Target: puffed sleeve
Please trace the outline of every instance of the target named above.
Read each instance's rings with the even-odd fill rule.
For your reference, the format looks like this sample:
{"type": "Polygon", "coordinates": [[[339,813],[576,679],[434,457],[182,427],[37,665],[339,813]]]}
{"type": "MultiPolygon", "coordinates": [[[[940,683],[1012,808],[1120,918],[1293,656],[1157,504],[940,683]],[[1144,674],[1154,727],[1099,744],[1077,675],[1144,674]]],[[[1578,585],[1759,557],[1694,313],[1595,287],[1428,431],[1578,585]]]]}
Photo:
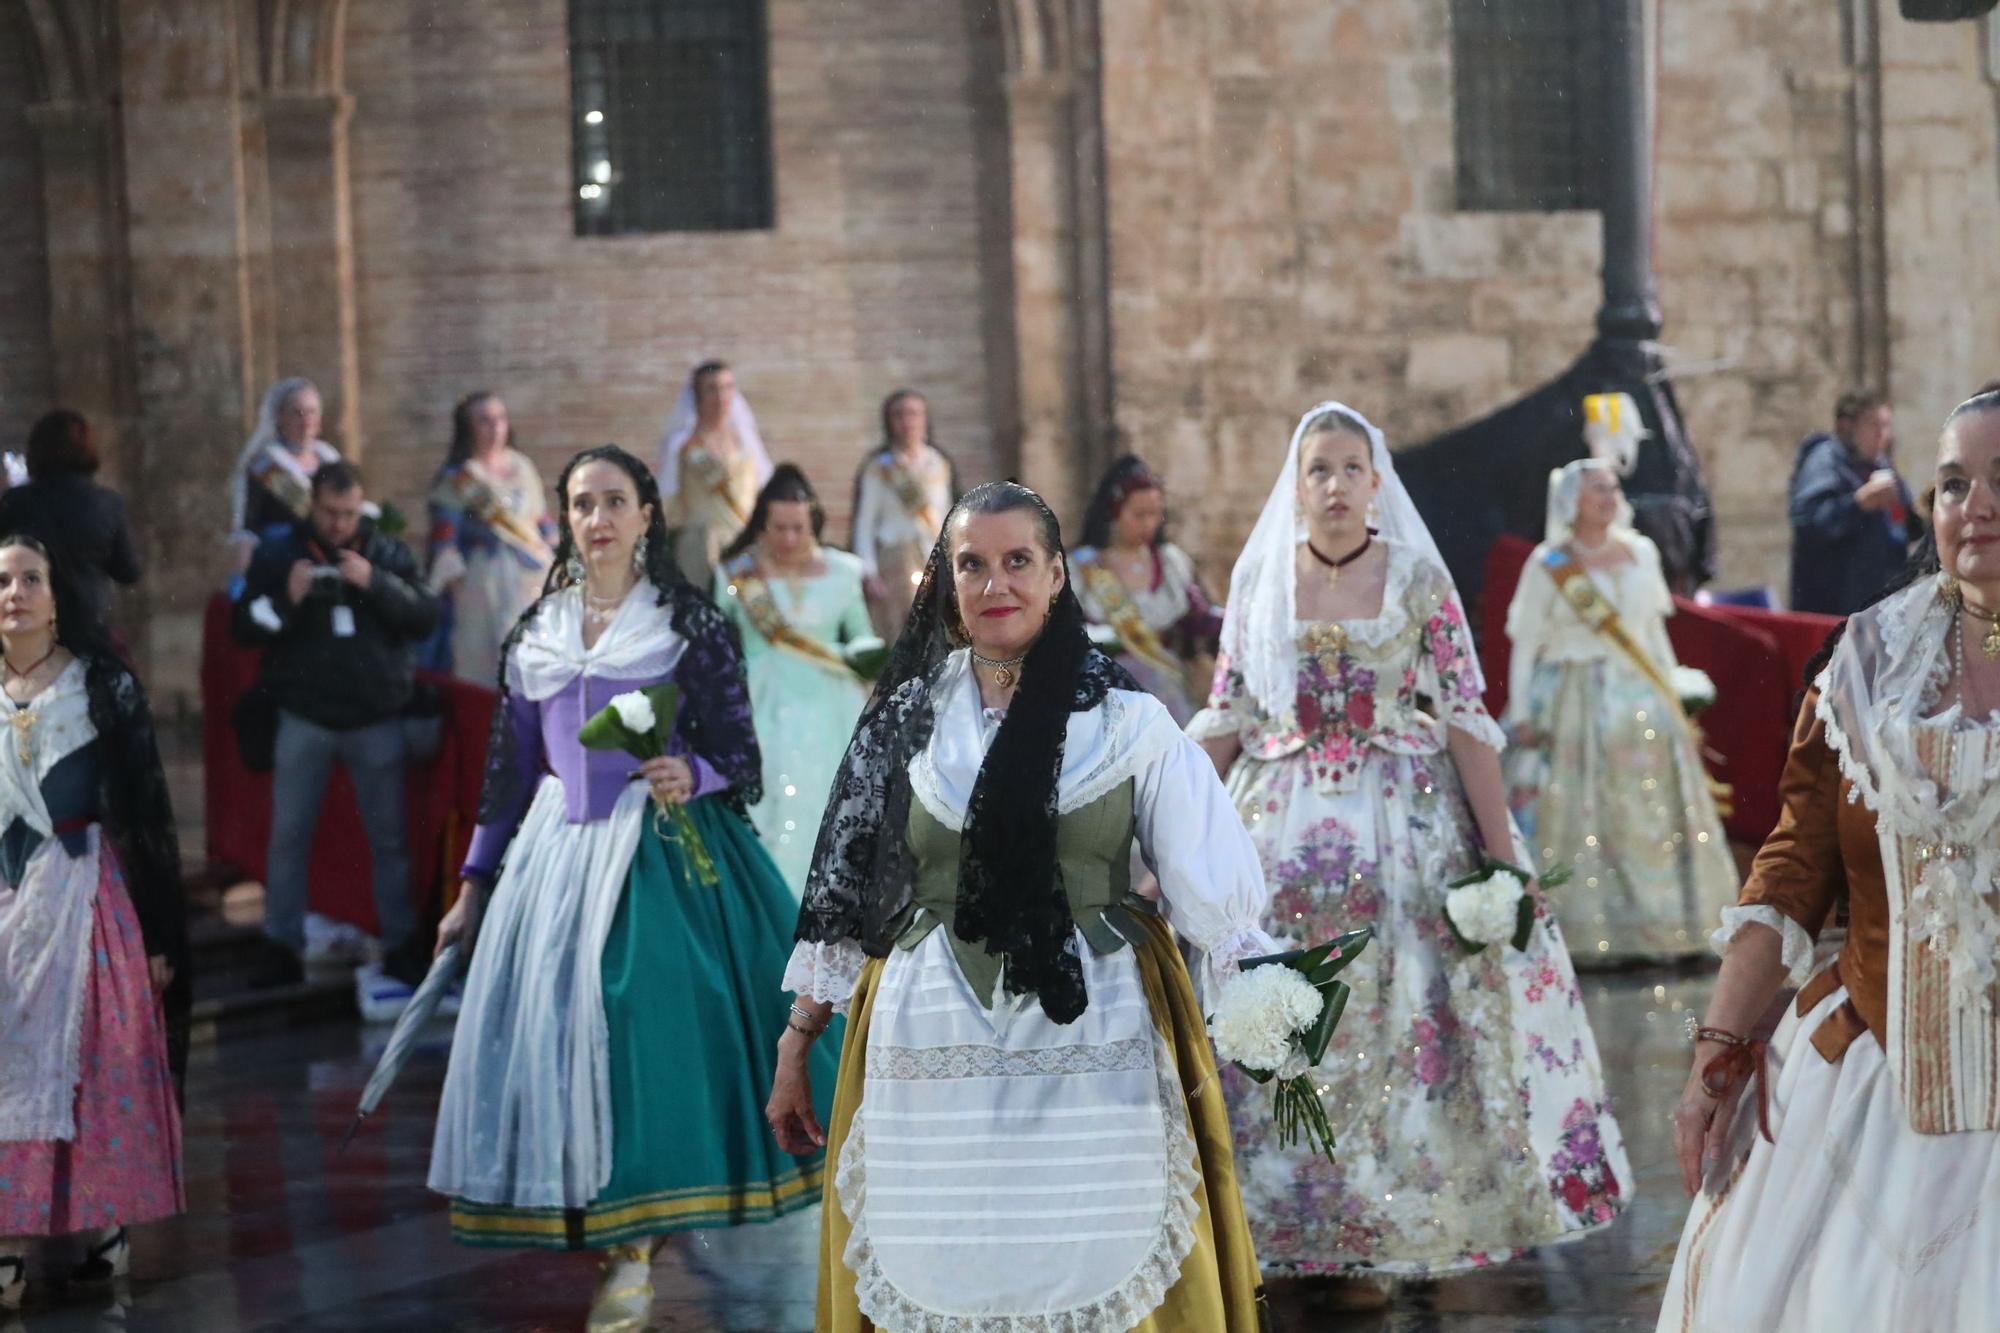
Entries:
{"type": "Polygon", "coordinates": [[[1189,738],[1179,734],[1164,706],[1147,695],[1132,701],[1153,734],[1148,737],[1147,756],[1135,773],[1135,821],[1140,853],[1160,884],[1164,917],[1178,935],[1205,955],[1197,980],[1205,1007],[1240,959],[1275,952],[1279,946],[1260,926],[1269,897],[1256,849],[1207,756],[1189,738]]]}
{"type": "Polygon", "coordinates": [[[1664,575],[1662,558],[1656,545],[1648,537],[1633,533],[1627,540],[1632,542],[1639,570],[1634,579],[1641,585],[1644,606],[1635,628],[1648,655],[1662,671],[1670,672],[1679,664],[1666,629],[1666,620],[1676,613],[1673,596],[1664,575]]]}
{"type": "Polygon", "coordinates": [[[1838,815],[1842,797],[1839,761],[1826,740],[1824,723],[1816,717],[1818,693],[1809,693],[1795,727],[1794,740],[1780,784],[1781,806],[1777,825],[1760,848],[1737,905],[1722,910],[1722,926],[1710,937],[1714,949],[1721,954],[1746,925],[1761,924],[1779,933],[1782,940],[1782,956],[1794,985],[1808,980],[1814,944],[1846,880],[1839,848],[1838,815]]]}
{"type": "Polygon", "coordinates": [[[1545,544],[1537,547],[1523,568],[1507,613],[1505,629],[1510,645],[1507,701],[1503,721],[1510,726],[1528,720],[1528,709],[1534,671],[1547,638],[1551,613],[1555,606],[1555,583],[1540,564],[1549,547],[1545,544]]]}
{"type": "Polygon", "coordinates": [[[1411,595],[1418,600],[1411,612],[1424,623],[1419,645],[1418,689],[1431,697],[1440,717],[1451,727],[1498,751],[1505,748],[1505,735],[1489,715],[1484,705],[1477,657],[1462,604],[1446,575],[1427,568],[1425,576],[1413,581],[1411,595]]]}

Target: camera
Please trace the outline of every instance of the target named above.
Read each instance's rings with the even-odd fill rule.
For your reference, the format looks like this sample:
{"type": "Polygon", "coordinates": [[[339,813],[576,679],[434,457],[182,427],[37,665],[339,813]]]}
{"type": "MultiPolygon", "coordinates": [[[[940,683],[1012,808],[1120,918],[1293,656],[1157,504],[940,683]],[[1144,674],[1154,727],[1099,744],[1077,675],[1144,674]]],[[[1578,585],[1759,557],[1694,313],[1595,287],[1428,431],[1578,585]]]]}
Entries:
{"type": "Polygon", "coordinates": [[[336,566],[323,564],[312,566],[309,589],[310,593],[328,593],[337,591],[341,580],[340,569],[336,566]]]}

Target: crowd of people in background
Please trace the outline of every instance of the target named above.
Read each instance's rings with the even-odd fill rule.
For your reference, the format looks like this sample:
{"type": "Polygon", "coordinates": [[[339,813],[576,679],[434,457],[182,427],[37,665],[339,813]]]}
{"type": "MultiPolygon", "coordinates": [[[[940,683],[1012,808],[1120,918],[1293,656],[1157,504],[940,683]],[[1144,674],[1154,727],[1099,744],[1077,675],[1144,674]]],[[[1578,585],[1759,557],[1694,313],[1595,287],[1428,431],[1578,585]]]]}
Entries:
{"type": "MultiPolygon", "coordinates": [[[[261,651],[260,682],[235,713],[239,744],[272,772],[260,987],[304,977],[311,848],[334,765],[355,778],[387,979],[412,989],[440,950],[471,953],[429,1168],[461,1242],[603,1251],[592,1329],[642,1326],[656,1240],[677,1231],[817,1224],[821,1327],[1257,1329],[1265,1275],[1322,1279],[1350,1306],[1386,1303],[1396,1281],[1487,1265],[1613,1224],[1634,1188],[1575,969],[1725,954],[1675,1128],[1692,1214],[1660,1326],[1789,1328],[1909,1315],[1894,1256],[1938,1232],[1926,1315],[1967,1328],[2000,1319],[1991,1201],[2000,1194],[1993,911],[2000,861],[2000,393],[1991,386],[1953,412],[1922,496],[1897,472],[1889,403],[1856,390],[1799,450],[1789,489],[1795,608],[1853,616],[1800,714],[1779,823],[1742,893],[1667,621],[1674,611],[1655,548],[1632,527],[1615,464],[1586,457],[1549,476],[1547,523],[1508,611],[1509,703],[1494,719],[1465,607],[1377,427],[1350,406],[1322,402],[1301,416],[1220,603],[1171,533],[1165,480],[1133,455],[1102,475],[1073,549],[1043,498],[1018,480],[961,489],[920,392],[891,392],[852,476],[848,550],[828,544],[821,493],[796,461],[775,461],[730,365],[706,360],[682,384],[652,466],[612,444],[574,454],[549,492],[494,391],[461,398],[429,493],[422,559],[380,523],[360,469],[321,438],[320,393],[303,378],[272,384],[229,482],[232,635],[261,651]],[[1261,1083],[1215,1060],[1203,1018],[1244,962],[1365,927],[1373,939],[1346,974],[1355,999],[1314,1075],[1340,1147],[1331,1158],[1278,1133],[1261,1083]],[[413,891],[403,793],[423,744],[420,669],[498,689],[479,824],[448,905],[413,891]],[[1443,885],[1501,869],[1521,876],[1528,906],[1512,944],[1476,952],[1438,908],[1443,885]],[[1851,926],[1836,961],[1813,952],[1843,884],[1851,926]],[[586,739],[604,718],[658,742],[643,756],[586,739]],[[1804,987],[1774,1035],[1756,1025],[1782,984],[1804,987]],[[1848,1173],[1813,1165],[1839,1138],[1848,1173]],[[1779,1237],[1785,1265],[1748,1262],[1779,1237]]],[[[29,435],[26,482],[0,496],[0,938],[0,1045],[0,1300],[18,1303],[34,1241],[83,1232],[78,1280],[121,1271],[131,1226],[181,1210],[177,1081],[185,1056],[188,954],[173,817],[144,693],[105,624],[111,592],[143,572],[122,500],[100,484],[88,422],[58,411],[29,435]]]]}

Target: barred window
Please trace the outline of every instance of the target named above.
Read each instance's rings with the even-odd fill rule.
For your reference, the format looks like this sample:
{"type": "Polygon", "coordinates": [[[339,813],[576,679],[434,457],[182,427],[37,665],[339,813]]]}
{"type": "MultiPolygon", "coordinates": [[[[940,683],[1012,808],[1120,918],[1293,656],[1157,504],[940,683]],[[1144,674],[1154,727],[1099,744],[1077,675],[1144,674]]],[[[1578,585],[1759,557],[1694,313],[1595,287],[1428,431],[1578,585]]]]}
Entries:
{"type": "Polygon", "coordinates": [[[585,235],[764,229],[774,225],[763,0],[571,0],[569,10],[576,234],[585,235]]]}
{"type": "Polygon", "coordinates": [[[1540,211],[1597,209],[1601,204],[1603,168],[1603,104],[1610,90],[1603,0],[1451,0],[1457,205],[1463,211],[1540,211]]]}

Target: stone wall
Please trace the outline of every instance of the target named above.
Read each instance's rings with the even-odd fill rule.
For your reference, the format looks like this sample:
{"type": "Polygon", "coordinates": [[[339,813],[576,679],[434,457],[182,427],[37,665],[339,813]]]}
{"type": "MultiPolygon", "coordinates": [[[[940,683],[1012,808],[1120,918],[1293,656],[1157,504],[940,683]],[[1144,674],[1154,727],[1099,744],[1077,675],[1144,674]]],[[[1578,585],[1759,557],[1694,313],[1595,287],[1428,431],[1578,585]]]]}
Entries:
{"type": "MultiPolygon", "coordinates": [[[[1146,0],[1105,8],[1105,86],[1117,420],[1128,442],[1156,457],[1181,495],[1182,526],[1219,584],[1270,483],[1295,414],[1320,397],[1339,397],[1370,414],[1400,444],[1494,409],[1560,370],[1588,341],[1598,300],[1599,228],[1595,214],[1460,214],[1454,206],[1448,0],[1146,0]]],[[[1881,0],[1883,185],[1855,165],[1870,89],[1840,7],[1817,0],[1684,0],[1658,8],[1657,249],[1665,341],[1719,508],[1723,584],[1786,583],[1785,479],[1797,439],[1823,424],[1841,386],[1884,373],[1901,409],[1909,465],[1927,469],[1926,436],[1955,396],[2000,368],[2000,250],[1973,241],[1996,228],[1993,90],[1981,71],[1979,25],[1907,25],[1881,0]],[[1861,311],[1871,281],[1886,291],[1883,347],[1871,350],[1861,311]],[[1883,219],[1879,255],[1866,242],[1869,216],[1883,219]]]]}
{"type": "Polygon", "coordinates": [[[363,430],[374,484],[414,502],[442,453],[452,401],[477,386],[505,395],[519,436],[550,475],[573,450],[613,439],[652,459],[664,420],[691,364],[711,355],[731,359],[774,456],[803,462],[835,512],[844,516],[855,462],[875,433],[880,398],[906,382],[931,397],[938,437],[974,481],[996,470],[989,412],[973,108],[977,32],[960,5],[914,0],[831,6],[808,0],[772,0],[768,7],[777,207],[775,231],[579,239],[573,233],[566,6],[559,0],[413,0],[350,6],[347,58],[363,430]]]}

